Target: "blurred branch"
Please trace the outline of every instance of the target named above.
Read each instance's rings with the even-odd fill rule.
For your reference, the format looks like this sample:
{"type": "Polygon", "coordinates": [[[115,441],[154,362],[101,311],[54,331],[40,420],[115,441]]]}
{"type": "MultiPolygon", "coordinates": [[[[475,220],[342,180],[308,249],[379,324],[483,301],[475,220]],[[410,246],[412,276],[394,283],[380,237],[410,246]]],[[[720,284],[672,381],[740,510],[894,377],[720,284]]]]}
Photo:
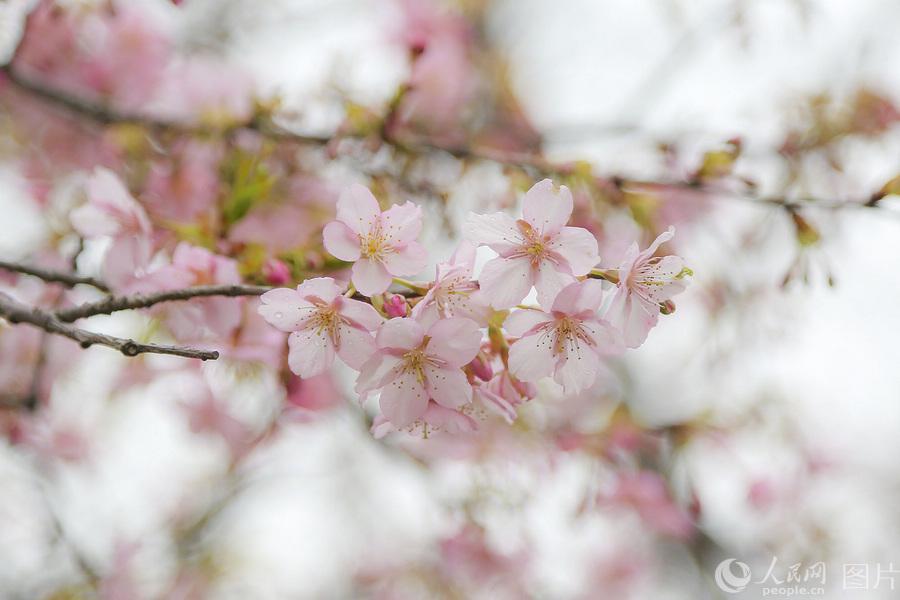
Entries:
{"type": "Polygon", "coordinates": [[[109,289],[103,282],[91,277],[80,276],[67,272],[60,271],[8,261],[4,261],[0,260],[0,269],[30,275],[47,282],[58,283],[71,287],[82,284],[91,286],[108,293],[109,289]]]}
{"type": "Polygon", "coordinates": [[[164,302],[189,300],[195,298],[215,296],[226,297],[259,296],[272,289],[271,287],[246,285],[220,285],[218,286],[201,286],[172,290],[163,291],[149,294],[139,294],[128,296],[110,296],[98,302],[87,303],[71,308],[56,311],[55,315],[61,322],[70,322],[83,318],[125,310],[145,308],[164,302]]]}
{"type": "Polygon", "coordinates": [[[93,345],[103,345],[117,350],[126,356],[134,356],[144,353],[164,354],[204,360],[216,360],[220,354],[216,351],[210,351],[177,346],[139,343],[133,340],[87,331],[62,322],[51,312],[35,307],[31,307],[21,303],[4,293],[0,292],[0,315],[13,324],[24,323],[32,325],[50,333],[67,337],[77,342],[85,349],[93,345]]]}

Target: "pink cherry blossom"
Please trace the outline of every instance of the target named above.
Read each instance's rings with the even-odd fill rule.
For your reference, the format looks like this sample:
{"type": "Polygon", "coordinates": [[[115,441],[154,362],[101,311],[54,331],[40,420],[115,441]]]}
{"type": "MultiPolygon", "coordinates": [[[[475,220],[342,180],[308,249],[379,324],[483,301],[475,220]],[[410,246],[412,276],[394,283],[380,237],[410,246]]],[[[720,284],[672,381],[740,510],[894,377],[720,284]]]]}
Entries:
{"type": "Polygon", "coordinates": [[[427,262],[426,250],[416,241],[422,226],[421,208],[410,202],[401,205],[396,205],[382,213],[377,201],[370,191],[362,185],[354,184],[344,191],[337,203],[337,220],[326,225],[323,232],[325,248],[333,255],[342,260],[354,262],[352,273],[352,281],[357,290],[366,295],[382,293],[389,287],[393,276],[412,275],[422,270],[427,262]]]}
{"type": "Polygon", "coordinates": [[[424,416],[430,399],[447,409],[457,409],[468,404],[472,398],[472,388],[461,368],[471,361],[479,350],[482,335],[475,322],[462,318],[452,318],[439,321],[426,330],[422,324],[410,318],[395,318],[383,324],[376,337],[378,352],[362,366],[356,389],[363,397],[381,389],[380,408],[386,419],[397,429],[405,428],[424,416]]]}
{"type": "Polygon", "coordinates": [[[476,282],[472,280],[476,248],[467,242],[463,242],[448,262],[438,264],[436,270],[436,279],[423,298],[417,303],[412,312],[412,316],[427,326],[442,318],[457,317],[468,318],[485,327],[492,309],[484,301],[476,282]]]}
{"type": "Polygon", "coordinates": [[[506,320],[504,326],[509,335],[521,337],[510,346],[509,365],[511,374],[522,381],[533,382],[552,374],[555,380],[562,385],[566,393],[574,393],[592,386],[601,368],[601,357],[620,351],[617,335],[609,324],[598,316],[597,312],[602,302],[602,284],[599,280],[590,279],[568,285],[557,297],[550,312],[528,309],[515,311],[506,320]]]}
{"type": "Polygon", "coordinates": [[[331,277],[307,279],[294,290],[281,288],[269,291],[261,296],[260,314],[273,326],[282,331],[290,332],[288,363],[292,371],[302,378],[310,378],[323,372],[332,365],[335,353],[352,368],[358,369],[376,352],[375,341],[371,334],[382,322],[382,318],[371,305],[342,296],[342,291],[331,277]]]}
{"type": "Polygon", "coordinates": [[[659,246],[674,237],[674,228],[670,227],[667,231],[660,234],[648,248],[641,252],[636,242],[631,245],[618,268],[618,279],[617,288],[605,315],[608,320],[623,333],[625,344],[632,349],[644,343],[649,331],[657,324],[661,304],[686,289],[687,282],[683,279],[685,266],[682,258],[678,256],[653,257],[659,246]]]}
{"type": "Polygon", "coordinates": [[[523,203],[523,219],[515,220],[504,212],[485,215],[470,214],[466,224],[466,238],[475,243],[488,246],[500,255],[486,264],[479,277],[479,284],[486,299],[496,309],[510,308],[523,300],[534,286],[537,290],[540,306],[550,306],[559,291],[580,276],[587,274],[598,262],[597,241],[591,233],[583,228],[566,226],[573,209],[573,198],[567,187],[561,186],[558,193],[554,193],[552,181],[546,179],[534,185],[526,194],[523,203]]]}
{"type": "Polygon", "coordinates": [[[106,253],[103,266],[103,278],[115,289],[123,288],[134,279],[137,273],[149,265],[152,252],[151,234],[152,230],[149,219],[143,208],[131,195],[116,174],[106,168],[97,168],[85,183],[87,203],[73,210],[69,217],[74,229],[85,238],[112,237],[112,243],[106,253]]]}
{"type": "MultiPolygon", "coordinates": [[[[135,283],[136,289],[173,289],[193,286],[239,284],[241,280],[236,260],[213,253],[206,249],[183,242],[176,247],[172,259],[172,263],[155,271],[135,283]]],[[[161,306],[167,325],[178,339],[227,338],[242,322],[242,298],[208,297],[161,306]]]]}

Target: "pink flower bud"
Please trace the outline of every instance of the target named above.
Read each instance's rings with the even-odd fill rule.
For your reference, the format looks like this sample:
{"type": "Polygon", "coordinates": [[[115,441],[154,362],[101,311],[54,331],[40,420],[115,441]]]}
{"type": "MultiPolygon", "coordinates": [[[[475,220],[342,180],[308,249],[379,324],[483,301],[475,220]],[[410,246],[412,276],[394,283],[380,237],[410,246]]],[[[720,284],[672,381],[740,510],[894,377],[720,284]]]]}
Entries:
{"type": "Polygon", "coordinates": [[[469,366],[473,375],[484,381],[490,381],[493,377],[493,369],[488,360],[481,351],[479,352],[473,360],[469,364],[469,366]]]}
{"type": "Polygon", "coordinates": [[[400,295],[391,295],[384,304],[385,313],[390,317],[405,317],[408,313],[408,306],[404,297],[400,295]]]}
{"type": "Polygon", "coordinates": [[[263,267],[263,273],[267,281],[274,285],[281,285],[289,283],[291,280],[291,273],[289,268],[285,263],[280,260],[272,258],[266,261],[263,267]]]}

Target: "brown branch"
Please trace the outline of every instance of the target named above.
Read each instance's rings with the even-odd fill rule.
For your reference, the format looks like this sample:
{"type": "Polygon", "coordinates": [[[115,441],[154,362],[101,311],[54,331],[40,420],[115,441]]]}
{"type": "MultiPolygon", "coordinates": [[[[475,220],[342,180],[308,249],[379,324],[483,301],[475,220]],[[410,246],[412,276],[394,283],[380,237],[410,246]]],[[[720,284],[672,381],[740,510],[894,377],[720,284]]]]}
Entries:
{"type": "Polygon", "coordinates": [[[71,287],[81,284],[92,286],[102,291],[109,292],[108,286],[103,282],[91,277],[80,276],[67,272],[60,271],[29,265],[25,265],[20,263],[0,260],[0,269],[34,276],[47,282],[58,283],[71,287]]]}
{"type": "Polygon", "coordinates": [[[143,294],[139,294],[128,296],[111,296],[96,302],[86,303],[72,308],[57,310],[55,315],[61,322],[72,322],[78,319],[125,310],[145,308],[164,302],[189,300],[193,298],[216,296],[229,297],[258,296],[272,289],[271,287],[246,285],[219,285],[217,286],[201,286],[143,294]]]}
{"type": "Polygon", "coordinates": [[[30,307],[15,300],[7,294],[0,292],[0,316],[14,324],[23,323],[32,325],[53,334],[65,336],[77,342],[85,349],[96,344],[116,349],[126,356],[134,356],[144,353],[164,354],[204,360],[216,360],[220,354],[216,351],[210,351],[177,346],[138,343],[134,340],[96,333],[75,327],[61,321],[52,313],[36,307],[30,307]]]}

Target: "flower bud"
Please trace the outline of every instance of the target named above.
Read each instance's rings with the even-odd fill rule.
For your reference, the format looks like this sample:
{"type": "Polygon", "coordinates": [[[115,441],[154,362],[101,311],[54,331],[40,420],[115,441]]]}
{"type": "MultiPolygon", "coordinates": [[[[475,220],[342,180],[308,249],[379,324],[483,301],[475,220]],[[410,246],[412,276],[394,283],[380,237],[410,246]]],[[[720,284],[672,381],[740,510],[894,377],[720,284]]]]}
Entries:
{"type": "Polygon", "coordinates": [[[289,268],[285,263],[280,260],[272,258],[266,261],[263,267],[263,273],[267,281],[274,285],[282,285],[291,282],[291,273],[289,268]]]}
{"type": "Polygon", "coordinates": [[[484,381],[490,381],[493,376],[493,369],[487,357],[480,351],[469,364],[472,374],[476,377],[484,381]]]}
{"type": "Polygon", "coordinates": [[[405,317],[408,313],[408,306],[405,298],[398,294],[390,296],[384,303],[384,309],[386,314],[391,318],[398,317],[405,317]]]}

